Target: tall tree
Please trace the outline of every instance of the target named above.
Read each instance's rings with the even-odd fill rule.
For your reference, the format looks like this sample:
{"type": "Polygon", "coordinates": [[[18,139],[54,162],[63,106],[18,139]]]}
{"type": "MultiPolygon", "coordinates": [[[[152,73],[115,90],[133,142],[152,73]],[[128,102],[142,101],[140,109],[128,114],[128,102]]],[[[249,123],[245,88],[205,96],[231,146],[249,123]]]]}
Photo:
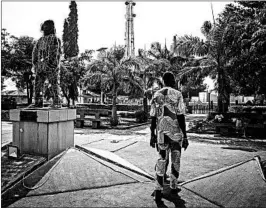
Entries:
{"type": "Polygon", "coordinates": [[[140,65],[140,70],[138,74],[138,75],[143,81],[143,106],[145,117],[144,115],[144,120],[147,120],[148,116],[148,99],[150,99],[152,95],[153,91],[153,87],[155,83],[158,83],[162,85],[160,78],[161,78],[163,73],[168,70],[171,66],[170,62],[166,59],[162,58],[154,59],[150,58],[148,52],[141,49],[139,49],[137,59],[140,65]]]}
{"type": "Polygon", "coordinates": [[[266,2],[254,2],[239,2],[235,5],[228,5],[221,16],[220,21],[224,21],[227,17],[231,17],[228,22],[228,30],[223,39],[227,42],[226,46],[228,63],[228,74],[230,77],[230,84],[232,88],[232,92],[236,94],[248,95],[261,94],[266,94],[266,37],[266,2]]]}
{"type": "Polygon", "coordinates": [[[66,97],[69,107],[71,98],[73,102],[73,106],[78,96],[78,89],[80,80],[83,75],[84,67],[81,63],[84,59],[84,57],[78,58],[79,51],[78,42],[78,16],[77,5],[75,1],[71,1],[69,6],[70,12],[68,18],[66,18],[64,22],[63,35],[62,40],[63,38],[63,44],[64,56],[65,60],[62,61],[63,65],[61,66],[60,79],[61,80],[60,84],[63,94],[66,97]]]}
{"type": "Polygon", "coordinates": [[[75,1],[71,1],[69,7],[70,11],[69,15],[67,19],[65,19],[64,24],[63,45],[64,43],[64,54],[65,58],[73,57],[78,55],[79,54],[78,39],[78,16],[77,5],[75,1]]]}
{"type": "Polygon", "coordinates": [[[85,87],[93,85],[101,85],[101,90],[107,93],[112,93],[112,112],[111,125],[115,126],[118,125],[117,110],[116,101],[117,103],[117,96],[119,91],[124,91],[126,94],[134,90],[140,93],[142,92],[142,86],[141,79],[134,75],[131,69],[133,67],[137,70],[139,67],[138,62],[133,58],[125,59],[123,58],[125,50],[122,46],[112,48],[106,52],[106,57],[99,60],[94,60],[92,63],[88,65],[87,72],[83,79],[83,83],[85,87]]]}
{"type": "Polygon", "coordinates": [[[11,76],[12,72],[10,68],[8,66],[10,62],[11,52],[12,48],[10,44],[10,35],[5,28],[2,28],[1,33],[1,90],[3,90],[5,88],[4,81],[11,76]]]}
{"type": "Polygon", "coordinates": [[[31,70],[32,66],[32,62],[31,61],[32,57],[32,53],[35,41],[32,37],[24,36],[18,38],[12,35],[9,42],[5,44],[5,48],[1,51],[5,53],[2,54],[2,68],[3,66],[2,72],[4,76],[11,77],[13,82],[15,80],[16,86],[19,90],[27,89],[28,105],[32,103],[33,91],[33,79],[31,70]]]}
{"type": "Polygon", "coordinates": [[[69,24],[68,19],[67,17],[64,21],[63,32],[62,41],[63,39],[63,47],[64,57],[65,59],[69,57],[70,44],[68,43],[70,43],[69,30],[69,24]]]}
{"type": "Polygon", "coordinates": [[[74,101],[78,99],[79,92],[78,91],[78,86],[81,86],[81,80],[85,73],[86,69],[86,64],[92,59],[92,55],[93,51],[91,50],[85,50],[85,52],[81,53],[80,57],[76,57],[70,58],[67,59],[62,61],[62,64],[60,70],[60,85],[62,92],[64,96],[67,100],[67,105],[69,108],[70,104],[70,99],[72,99],[74,106],[74,101]]]}
{"type": "Polygon", "coordinates": [[[205,57],[199,67],[188,67],[183,70],[182,69],[183,77],[190,73],[194,73],[199,70],[204,73],[208,72],[217,79],[218,97],[218,109],[221,113],[227,111],[229,103],[229,95],[232,91],[236,94],[243,94],[250,95],[256,93],[265,93],[265,41],[265,21],[265,2],[238,2],[238,4],[230,4],[226,6],[224,11],[219,16],[214,25],[207,21],[202,25],[202,33],[206,36],[206,41],[200,40],[192,42],[192,38],[185,37],[185,41],[177,43],[178,47],[185,49],[191,49],[193,53],[201,56],[205,54],[205,57]]]}
{"type": "Polygon", "coordinates": [[[217,78],[218,92],[218,112],[226,112],[228,108],[229,102],[229,96],[230,90],[226,72],[225,69],[226,62],[225,53],[225,43],[223,38],[226,26],[226,23],[219,23],[214,25],[207,21],[205,21],[201,29],[206,38],[206,42],[198,38],[199,37],[187,36],[187,35],[180,38],[177,44],[177,48],[181,51],[183,50],[185,51],[190,50],[194,54],[200,56],[206,55],[201,60],[201,64],[198,66],[188,66],[183,68],[179,75],[182,76],[188,76],[195,73],[202,74],[211,74],[212,76],[217,78]]]}
{"type": "MultiPolygon", "coordinates": [[[[150,99],[153,93],[153,87],[156,82],[158,86],[162,84],[161,80],[164,72],[168,71],[172,71],[176,75],[178,75],[183,65],[189,61],[190,59],[181,56],[174,51],[167,50],[166,43],[164,47],[158,42],[153,42],[149,50],[147,51],[140,49],[137,59],[141,64],[141,78],[143,79],[144,87],[143,89],[144,93],[143,103],[144,107],[144,111],[147,116],[148,112],[147,98],[150,99]]],[[[175,39],[174,38],[174,43],[171,48],[175,48],[175,39]]],[[[180,83],[178,79],[176,89],[180,83]]]]}

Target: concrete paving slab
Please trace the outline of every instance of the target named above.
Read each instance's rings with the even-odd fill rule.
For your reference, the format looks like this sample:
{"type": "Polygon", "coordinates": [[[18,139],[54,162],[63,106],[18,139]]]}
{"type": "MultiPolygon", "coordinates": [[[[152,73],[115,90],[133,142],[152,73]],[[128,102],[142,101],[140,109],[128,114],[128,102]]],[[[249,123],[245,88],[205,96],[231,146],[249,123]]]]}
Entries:
{"type": "Polygon", "coordinates": [[[125,159],[129,162],[144,170],[146,172],[153,176],[154,176],[155,172],[154,167],[155,169],[155,163],[157,159],[158,155],[156,149],[150,147],[150,146],[148,142],[144,142],[140,141],[124,149],[117,151],[116,154],[121,157],[125,159]]]}
{"type": "MultiPolygon", "coordinates": [[[[97,189],[85,190],[77,191],[73,192],[61,193],[54,195],[33,196],[24,198],[17,201],[8,207],[157,207],[151,196],[153,189],[153,183],[135,183],[131,184],[118,185],[110,187],[106,187],[97,189]]],[[[164,203],[167,207],[217,207],[217,206],[189,191],[184,189],[178,194],[181,196],[171,200],[163,199],[164,203]]]]}
{"type": "Polygon", "coordinates": [[[7,206],[13,203],[18,199],[30,196],[36,196],[56,194],[64,192],[68,192],[89,189],[93,189],[103,187],[107,187],[122,184],[150,181],[147,178],[134,174],[129,171],[123,169],[112,164],[107,164],[104,160],[103,162],[98,158],[96,159],[74,148],[70,148],[69,150],[49,161],[20,181],[7,191],[2,197],[2,205],[7,206]]]}
{"type": "Polygon", "coordinates": [[[187,150],[182,152],[181,164],[180,179],[182,181],[186,181],[205,174],[219,169],[228,166],[247,160],[254,157],[254,156],[259,155],[264,161],[266,158],[266,151],[260,151],[254,152],[232,149],[227,149],[223,147],[228,147],[228,145],[221,145],[201,143],[194,142],[190,141],[190,145],[187,150]]]}
{"type": "MultiPolygon", "coordinates": [[[[88,189],[98,187],[103,187],[110,186],[118,184],[130,183],[137,182],[134,179],[114,170],[109,167],[102,164],[85,154],[74,148],[70,148],[58,161],[42,178],[38,183],[33,185],[39,188],[30,191],[27,195],[36,195],[51,194],[69,191],[88,189]]],[[[32,175],[26,178],[24,182],[27,186],[32,187],[31,182],[35,176],[33,173],[32,175]]]]}
{"type": "Polygon", "coordinates": [[[183,187],[207,199],[220,206],[225,207],[265,207],[266,203],[266,183],[262,168],[260,162],[257,157],[250,160],[235,164],[235,165],[224,168],[192,180],[181,184],[183,187]]]}
{"type": "MultiPolygon", "coordinates": [[[[226,149],[227,145],[222,145],[201,143],[190,141],[190,145],[186,151],[182,150],[181,163],[180,177],[180,181],[184,181],[189,180],[207,173],[242,161],[247,160],[259,154],[263,161],[266,159],[266,151],[261,151],[253,152],[234,149],[226,149]]],[[[147,142],[143,142],[139,142],[121,150],[116,152],[117,155],[121,157],[152,175],[154,175],[154,171],[155,163],[158,157],[158,154],[155,148],[151,148],[147,142]]],[[[170,174],[170,165],[168,169],[168,174],[170,174]]]]}
{"type": "Polygon", "coordinates": [[[119,172],[139,182],[149,182],[152,180],[139,174],[133,172],[120,166],[117,166],[116,164],[108,162],[109,161],[103,160],[95,156],[91,155],[90,156],[90,157],[102,164],[108,167],[109,167],[117,172],[119,172]]]}
{"type": "Polygon", "coordinates": [[[148,173],[143,170],[132,164],[126,160],[111,152],[105,150],[93,148],[86,146],[78,146],[76,145],[77,148],[82,150],[88,153],[98,157],[109,162],[113,163],[117,165],[133,172],[137,174],[139,174],[152,180],[153,180],[154,177],[148,173]]]}

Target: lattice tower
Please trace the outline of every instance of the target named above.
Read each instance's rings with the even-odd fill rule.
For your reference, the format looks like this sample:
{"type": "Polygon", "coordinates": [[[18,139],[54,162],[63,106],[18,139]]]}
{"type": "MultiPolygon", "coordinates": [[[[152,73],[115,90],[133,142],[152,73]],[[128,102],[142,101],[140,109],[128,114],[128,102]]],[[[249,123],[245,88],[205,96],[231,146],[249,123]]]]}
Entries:
{"type": "Polygon", "coordinates": [[[125,34],[125,57],[134,57],[135,55],[134,35],[134,17],[136,17],[136,14],[133,13],[133,7],[137,4],[131,0],[125,2],[126,6],[126,16],[125,14],[126,21],[125,25],[126,29],[125,34]]]}

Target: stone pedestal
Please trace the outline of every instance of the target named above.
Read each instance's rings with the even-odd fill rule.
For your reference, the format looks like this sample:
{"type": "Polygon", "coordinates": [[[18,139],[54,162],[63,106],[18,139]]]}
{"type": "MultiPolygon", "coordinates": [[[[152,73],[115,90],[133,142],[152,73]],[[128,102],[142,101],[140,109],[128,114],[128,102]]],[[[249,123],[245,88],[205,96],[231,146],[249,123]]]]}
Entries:
{"type": "Polygon", "coordinates": [[[18,146],[22,154],[25,153],[35,155],[44,156],[49,160],[55,156],[69,147],[74,147],[74,121],[76,118],[76,109],[69,109],[65,108],[55,109],[50,109],[40,108],[38,109],[20,109],[10,110],[10,119],[13,123],[13,140],[12,145],[18,146]]]}

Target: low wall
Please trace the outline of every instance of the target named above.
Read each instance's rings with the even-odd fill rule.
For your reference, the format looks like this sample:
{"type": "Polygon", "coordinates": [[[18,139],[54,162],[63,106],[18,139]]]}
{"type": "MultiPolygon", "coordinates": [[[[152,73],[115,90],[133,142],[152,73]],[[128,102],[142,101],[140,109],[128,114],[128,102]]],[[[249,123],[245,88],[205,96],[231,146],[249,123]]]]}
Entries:
{"type": "MultiPolygon", "coordinates": [[[[110,110],[112,109],[112,105],[110,104],[106,105],[96,104],[86,103],[82,103],[84,104],[77,104],[76,108],[81,108],[98,109],[106,109],[110,110]]],[[[136,111],[143,110],[143,105],[131,105],[121,104],[117,104],[117,111],[136,111]]]]}

